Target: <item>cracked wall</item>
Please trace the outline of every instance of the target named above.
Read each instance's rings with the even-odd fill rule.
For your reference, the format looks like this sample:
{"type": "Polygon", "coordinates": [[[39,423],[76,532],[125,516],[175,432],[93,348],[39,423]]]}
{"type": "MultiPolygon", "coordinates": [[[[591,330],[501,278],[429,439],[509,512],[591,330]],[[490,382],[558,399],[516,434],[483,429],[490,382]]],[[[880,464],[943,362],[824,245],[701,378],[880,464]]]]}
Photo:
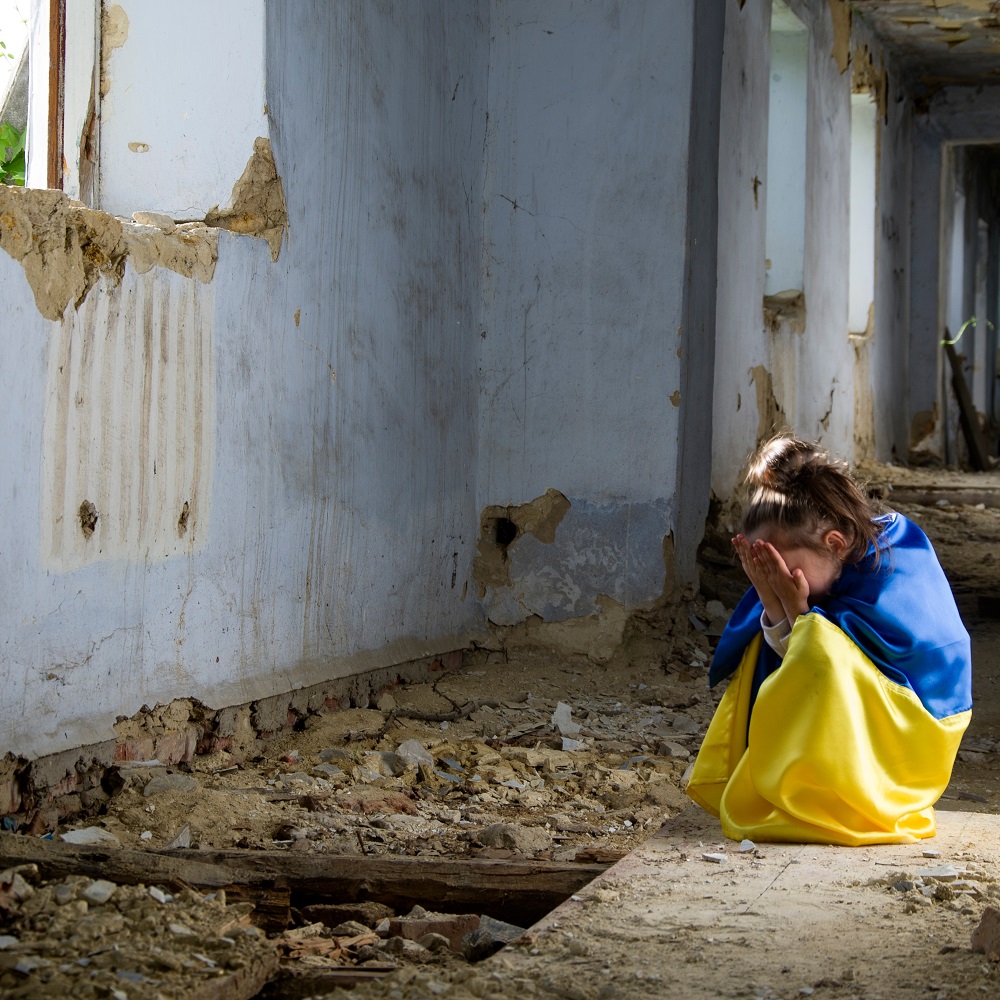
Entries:
{"type": "Polygon", "coordinates": [[[713,335],[685,324],[695,4],[580,4],[570,17],[518,0],[491,4],[491,52],[485,154],[489,165],[483,197],[485,231],[480,359],[478,508],[520,508],[555,486],[570,503],[551,543],[523,533],[507,549],[510,585],[489,586],[483,600],[489,619],[509,625],[536,614],[548,621],[593,615],[603,597],[632,607],[660,596],[666,576],[661,543],[675,528],[675,499],[681,490],[679,441],[682,413],[707,404],[684,380],[688,337],[713,335]]]}

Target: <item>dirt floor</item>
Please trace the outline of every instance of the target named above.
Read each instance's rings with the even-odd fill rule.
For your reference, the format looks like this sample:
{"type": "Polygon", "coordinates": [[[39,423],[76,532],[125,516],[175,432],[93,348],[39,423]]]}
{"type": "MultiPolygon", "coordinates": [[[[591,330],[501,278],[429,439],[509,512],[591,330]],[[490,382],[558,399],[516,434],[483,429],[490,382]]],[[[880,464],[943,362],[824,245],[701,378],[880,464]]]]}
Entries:
{"type": "MultiPolygon", "coordinates": [[[[287,980],[267,989],[266,996],[322,995],[287,979],[295,971],[346,970],[399,971],[336,996],[396,997],[532,995],[587,998],[627,996],[916,996],[898,982],[898,964],[871,959],[900,947],[897,924],[902,913],[914,937],[927,936],[915,982],[922,996],[995,996],[1000,985],[997,968],[969,949],[969,935],[1000,881],[1000,843],[953,849],[974,867],[968,890],[903,896],[882,871],[852,888],[863,895],[852,914],[864,927],[868,956],[851,953],[852,942],[817,939],[817,955],[828,953],[833,972],[768,983],[743,974],[738,947],[751,954],[760,947],[749,924],[737,945],[718,949],[696,921],[683,930],[653,898],[629,935],[620,924],[630,905],[629,880],[700,855],[676,847],[684,838],[715,853],[722,844],[713,820],[690,818],[682,780],[719,697],[706,689],[707,666],[717,635],[746,584],[725,548],[724,535],[703,551],[702,591],[632,620],[622,646],[609,663],[498,641],[469,654],[462,670],[384,693],[377,704],[310,718],[304,731],[274,737],[257,758],[220,754],[168,769],[152,761],[120,767],[116,792],[102,813],[58,830],[55,837],[112,850],[268,850],[307,856],[400,857],[611,863],[646,845],[568,903],[571,922],[587,925],[586,944],[575,940],[558,913],[498,954],[477,965],[463,955],[461,937],[408,940],[386,922],[387,907],[325,912],[294,910],[292,927],[262,931],[250,904],[180,886],[115,886],[90,877],[43,878],[29,867],[0,879],[0,996],[126,998],[248,996],[246,983],[267,981],[281,963],[287,980]],[[649,979],[651,949],[668,967],[649,979]]],[[[976,709],[941,810],[998,815],[1000,804],[1000,477],[881,467],[867,471],[891,505],[920,523],[935,543],[974,639],[976,709]]],[[[759,848],[745,859],[745,878],[760,877],[776,853],[759,848]]],[[[733,871],[724,865],[706,877],[721,885],[733,871]]],[[[913,870],[919,852],[898,860],[899,873],[913,870]]],[[[486,892],[480,913],[496,917],[496,902],[486,892]]]]}

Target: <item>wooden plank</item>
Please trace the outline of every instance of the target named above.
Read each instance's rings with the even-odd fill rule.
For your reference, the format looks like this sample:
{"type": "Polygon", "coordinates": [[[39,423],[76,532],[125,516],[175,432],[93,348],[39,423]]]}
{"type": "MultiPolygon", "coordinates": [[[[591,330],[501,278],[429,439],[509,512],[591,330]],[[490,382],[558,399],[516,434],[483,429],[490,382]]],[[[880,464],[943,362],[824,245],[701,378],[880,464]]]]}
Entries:
{"type": "MultiPolygon", "coordinates": [[[[944,346],[952,371],[952,383],[959,408],[960,422],[968,448],[971,463],[977,471],[989,471],[993,466],[989,446],[981,429],[978,417],[964,375],[961,359],[952,343],[945,342],[944,346]]],[[[950,337],[946,329],[946,340],[950,337]]]]}
{"type": "Polygon", "coordinates": [[[207,890],[233,885],[289,889],[292,906],[300,907],[311,903],[377,900],[400,912],[416,904],[447,912],[484,912],[523,926],[539,918],[607,869],[608,864],[583,864],[570,862],[351,856],[251,850],[190,850],[151,852],[120,848],[83,847],[6,833],[0,835],[0,867],[36,863],[45,878],[82,874],[128,884],[169,884],[176,880],[207,890]]]}

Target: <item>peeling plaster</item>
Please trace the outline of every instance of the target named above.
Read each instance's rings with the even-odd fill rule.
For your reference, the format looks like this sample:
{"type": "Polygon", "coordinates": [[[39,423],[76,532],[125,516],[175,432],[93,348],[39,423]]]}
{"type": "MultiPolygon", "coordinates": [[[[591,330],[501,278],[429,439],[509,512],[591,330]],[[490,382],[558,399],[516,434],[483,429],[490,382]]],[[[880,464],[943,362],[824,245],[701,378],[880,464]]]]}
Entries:
{"type": "Polygon", "coordinates": [[[126,13],[120,5],[116,4],[102,9],[101,20],[101,55],[100,96],[105,97],[111,89],[111,78],[108,69],[111,53],[125,44],[129,33],[130,23],[126,13]]]}
{"type": "Polygon", "coordinates": [[[41,314],[52,321],[60,319],[69,305],[78,306],[101,275],[119,286],[128,260],[139,274],[157,265],[206,283],[213,279],[217,255],[218,234],[199,223],[187,224],[168,234],[157,228],[136,225],[86,207],[55,190],[37,190],[0,186],[0,247],[22,265],[41,314]]]}
{"type": "Polygon", "coordinates": [[[556,530],[571,506],[569,500],[557,490],[550,488],[545,494],[525,504],[508,506],[492,505],[483,510],[480,520],[480,536],[473,568],[473,577],[478,586],[480,600],[485,596],[487,587],[508,587],[512,585],[509,572],[508,548],[525,533],[532,534],[543,544],[552,544],[555,540],[556,530]],[[504,530],[515,532],[509,537],[503,537],[504,530]]]}
{"type": "Polygon", "coordinates": [[[787,417],[776,399],[773,388],[772,374],[762,365],[758,365],[750,370],[750,376],[756,392],[758,415],[757,442],[762,442],[788,425],[787,417]]]}
{"type": "Polygon", "coordinates": [[[830,11],[833,27],[833,45],[831,55],[835,60],[841,73],[846,72],[850,63],[851,9],[845,0],[829,0],[830,11]]]}
{"type": "Polygon", "coordinates": [[[277,261],[288,225],[288,219],[282,181],[278,175],[270,143],[267,138],[259,137],[254,140],[253,153],[242,175],[234,186],[229,208],[221,211],[217,207],[206,213],[205,224],[242,234],[258,236],[268,241],[273,261],[277,261]]]}
{"type": "Polygon", "coordinates": [[[878,112],[884,123],[888,121],[888,107],[887,103],[888,77],[886,69],[881,63],[876,66],[871,53],[867,45],[862,45],[854,50],[853,61],[852,90],[856,93],[869,92],[874,95],[878,112]]]}

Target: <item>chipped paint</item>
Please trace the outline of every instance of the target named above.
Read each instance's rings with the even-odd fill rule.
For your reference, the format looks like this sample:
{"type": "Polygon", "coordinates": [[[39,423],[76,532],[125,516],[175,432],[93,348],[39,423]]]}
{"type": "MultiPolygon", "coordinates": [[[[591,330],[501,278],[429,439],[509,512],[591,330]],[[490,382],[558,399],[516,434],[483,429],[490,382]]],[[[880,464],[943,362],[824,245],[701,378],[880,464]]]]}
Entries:
{"type": "Polygon", "coordinates": [[[782,408],[775,397],[771,373],[761,364],[750,369],[750,377],[755,389],[758,415],[757,441],[761,442],[788,426],[787,418],[782,408]]]}
{"type": "Polygon", "coordinates": [[[524,534],[531,534],[545,545],[555,542],[556,530],[571,506],[568,499],[557,490],[550,488],[540,497],[521,505],[493,505],[484,509],[480,518],[480,536],[473,568],[473,577],[479,588],[480,599],[485,596],[487,587],[508,587],[512,585],[509,573],[508,548],[524,534]]]}
{"type": "Polygon", "coordinates": [[[204,282],[212,281],[217,255],[217,233],[199,224],[190,224],[169,235],[156,228],[138,226],[75,203],[59,191],[26,189],[0,185],[0,247],[22,265],[40,311],[47,319],[59,320],[69,305],[78,306],[101,276],[115,285],[120,284],[128,260],[140,274],[157,265],[204,282]]]}
{"type": "Polygon", "coordinates": [[[272,260],[277,262],[288,224],[288,219],[282,182],[277,170],[268,138],[259,137],[254,140],[253,152],[242,175],[234,186],[229,208],[220,211],[217,206],[205,215],[205,224],[247,235],[259,236],[269,243],[272,260]]]}
{"type": "Polygon", "coordinates": [[[212,354],[215,286],[159,274],[137,275],[130,271],[119,285],[94,287],[79,309],[68,311],[50,338],[42,440],[41,553],[47,567],[63,571],[106,560],[135,559],[147,563],[201,547],[207,535],[214,442],[215,384],[212,354]]]}
{"type": "Polygon", "coordinates": [[[111,91],[111,77],[108,70],[111,53],[124,45],[128,37],[130,25],[129,19],[123,8],[117,4],[108,7],[104,7],[101,14],[101,56],[100,79],[100,94],[103,99],[111,91]]]}

